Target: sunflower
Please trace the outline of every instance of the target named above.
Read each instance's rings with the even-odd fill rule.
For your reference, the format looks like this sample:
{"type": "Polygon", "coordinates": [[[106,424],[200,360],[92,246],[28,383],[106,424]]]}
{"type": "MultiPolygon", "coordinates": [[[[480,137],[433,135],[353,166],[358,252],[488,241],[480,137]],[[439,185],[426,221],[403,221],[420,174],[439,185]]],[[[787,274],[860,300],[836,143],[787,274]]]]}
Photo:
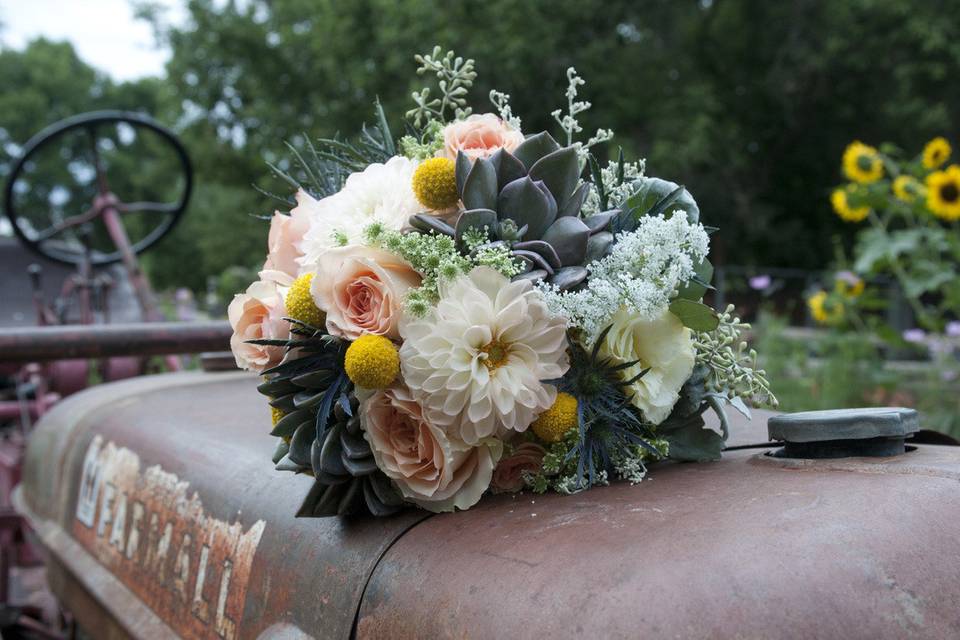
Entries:
{"type": "Polygon", "coordinates": [[[865,289],[865,281],[851,271],[842,271],[835,274],[834,291],[845,298],[854,299],[862,295],[865,289]]]}
{"type": "Polygon", "coordinates": [[[948,221],[960,220],[960,165],[952,165],[941,171],[936,171],[927,176],[926,182],[927,186],[927,207],[937,216],[948,221]]]}
{"type": "Polygon", "coordinates": [[[808,307],[812,316],[817,323],[822,324],[836,324],[843,320],[844,314],[844,308],[843,304],[831,299],[826,291],[821,290],[809,297],[807,301],[808,307]]]}
{"type": "Polygon", "coordinates": [[[927,169],[934,169],[938,168],[950,157],[952,149],[948,141],[942,137],[936,137],[928,142],[923,149],[922,160],[923,166],[927,169]]]}
{"type": "Polygon", "coordinates": [[[907,175],[900,175],[894,181],[892,185],[893,192],[897,199],[907,203],[913,202],[922,191],[922,186],[914,177],[907,175]]]}
{"type": "Polygon", "coordinates": [[[876,148],[864,144],[859,141],[854,141],[848,145],[844,152],[842,162],[844,174],[851,180],[858,183],[867,184],[879,180],[883,175],[883,163],[876,148]]]}
{"type": "Polygon", "coordinates": [[[856,189],[853,185],[849,185],[845,188],[839,188],[833,191],[831,195],[831,202],[834,210],[841,219],[850,222],[860,222],[866,218],[869,214],[870,208],[866,206],[852,207],[847,195],[856,193],[856,189]]]}

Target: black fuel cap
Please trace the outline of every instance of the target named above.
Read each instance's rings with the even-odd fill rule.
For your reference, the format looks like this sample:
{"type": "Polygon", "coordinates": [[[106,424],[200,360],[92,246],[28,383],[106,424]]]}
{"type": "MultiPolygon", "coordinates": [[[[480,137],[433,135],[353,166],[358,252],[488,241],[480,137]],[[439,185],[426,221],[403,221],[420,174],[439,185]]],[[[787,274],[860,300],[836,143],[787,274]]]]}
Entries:
{"type": "Polygon", "coordinates": [[[905,440],[919,430],[919,415],[916,410],[902,407],[877,407],[801,412],[777,415],[768,419],[769,440],[783,442],[785,446],[772,454],[777,457],[802,458],[884,457],[899,455],[906,452],[905,440]]]}

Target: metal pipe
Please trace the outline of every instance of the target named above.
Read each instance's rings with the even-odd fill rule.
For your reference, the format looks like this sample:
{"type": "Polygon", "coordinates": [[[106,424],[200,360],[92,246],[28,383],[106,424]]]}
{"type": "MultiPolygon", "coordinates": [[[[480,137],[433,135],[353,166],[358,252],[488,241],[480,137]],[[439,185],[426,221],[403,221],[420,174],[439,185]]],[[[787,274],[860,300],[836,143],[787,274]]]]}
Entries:
{"type": "Polygon", "coordinates": [[[0,329],[0,362],[24,362],[84,358],[98,358],[116,356],[142,356],[193,353],[228,350],[232,331],[227,321],[208,321],[204,322],[178,322],[94,325],[71,325],[0,329]]]}

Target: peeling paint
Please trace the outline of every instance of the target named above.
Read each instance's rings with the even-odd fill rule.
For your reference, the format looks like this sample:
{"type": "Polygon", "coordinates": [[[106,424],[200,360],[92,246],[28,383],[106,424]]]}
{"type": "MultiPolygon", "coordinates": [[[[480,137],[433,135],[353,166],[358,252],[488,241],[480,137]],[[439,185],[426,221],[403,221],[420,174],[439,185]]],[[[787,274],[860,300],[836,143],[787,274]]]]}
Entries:
{"type": "Polygon", "coordinates": [[[265,527],[265,520],[258,520],[245,531],[240,522],[229,523],[207,515],[197,491],[190,491],[190,484],[155,464],[144,469],[138,454],[97,435],[86,450],[78,492],[73,531],[75,538],[177,632],[187,637],[235,640],[243,609],[252,563],[265,527]]]}

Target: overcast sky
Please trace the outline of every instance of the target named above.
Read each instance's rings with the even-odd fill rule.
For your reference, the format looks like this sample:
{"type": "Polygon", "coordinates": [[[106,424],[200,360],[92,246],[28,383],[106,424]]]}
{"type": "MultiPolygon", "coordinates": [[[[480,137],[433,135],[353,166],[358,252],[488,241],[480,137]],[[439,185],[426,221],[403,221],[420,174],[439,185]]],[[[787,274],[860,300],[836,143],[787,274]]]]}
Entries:
{"type": "MultiPolygon", "coordinates": [[[[149,75],[160,75],[169,52],[156,47],[148,23],[135,19],[128,0],[0,0],[0,42],[5,47],[21,48],[31,39],[41,36],[56,40],[69,40],[84,61],[106,72],[117,80],[127,80],[149,75]]],[[[174,21],[182,8],[182,0],[161,0],[162,4],[167,5],[174,21]]]]}

